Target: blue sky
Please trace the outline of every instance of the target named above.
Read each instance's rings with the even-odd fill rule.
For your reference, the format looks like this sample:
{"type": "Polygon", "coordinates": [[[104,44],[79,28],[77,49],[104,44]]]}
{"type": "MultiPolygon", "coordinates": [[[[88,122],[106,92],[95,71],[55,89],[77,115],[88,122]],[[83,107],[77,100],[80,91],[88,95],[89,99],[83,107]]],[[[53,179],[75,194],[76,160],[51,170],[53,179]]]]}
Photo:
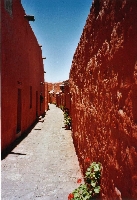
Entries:
{"type": "Polygon", "coordinates": [[[21,0],[23,6],[25,10],[26,14],[35,16],[35,22],[29,22],[36,36],[38,41],[42,46],[42,51],[43,57],[46,57],[46,60],[44,60],[44,70],[46,71],[45,78],[45,82],[57,82],[69,79],[69,74],[74,54],[82,33],[87,18],[90,11],[90,8],[92,4],[92,0],[21,0]]]}

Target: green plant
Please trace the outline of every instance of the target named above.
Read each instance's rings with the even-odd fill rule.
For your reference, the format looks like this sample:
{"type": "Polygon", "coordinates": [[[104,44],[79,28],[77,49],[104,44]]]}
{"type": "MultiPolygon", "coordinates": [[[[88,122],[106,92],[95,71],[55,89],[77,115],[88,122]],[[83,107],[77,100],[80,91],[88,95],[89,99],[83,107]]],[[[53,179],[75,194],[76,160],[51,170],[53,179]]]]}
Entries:
{"type": "Polygon", "coordinates": [[[68,116],[65,118],[64,124],[67,126],[71,126],[71,118],[72,117],[68,116]]]}
{"type": "Polygon", "coordinates": [[[68,196],[68,199],[71,200],[91,200],[97,197],[100,192],[100,185],[101,169],[101,164],[99,163],[93,162],[87,169],[86,174],[85,172],[85,176],[84,178],[85,182],[84,184],[80,184],[80,186],[71,193],[72,194],[68,196]]]}
{"type": "Polygon", "coordinates": [[[69,115],[69,110],[70,109],[66,108],[64,110],[64,122],[65,126],[70,127],[71,125],[71,117],[69,115]]]}
{"type": "Polygon", "coordinates": [[[72,194],[74,195],[73,199],[76,200],[90,200],[92,196],[91,191],[89,191],[87,185],[85,184],[81,184],[78,188],[74,190],[72,194]]]}
{"type": "Polygon", "coordinates": [[[64,112],[64,120],[69,116],[67,112],[64,112]]]}
{"type": "Polygon", "coordinates": [[[93,195],[95,196],[97,194],[99,194],[100,190],[100,185],[99,187],[100,183],[101,169],[101,164],[99,163],[93,162],[87,169],[86,173],[85,174],[85,182],[87,183],[89,190],[93,191],[92,192],[92,196],[93,195]]]}

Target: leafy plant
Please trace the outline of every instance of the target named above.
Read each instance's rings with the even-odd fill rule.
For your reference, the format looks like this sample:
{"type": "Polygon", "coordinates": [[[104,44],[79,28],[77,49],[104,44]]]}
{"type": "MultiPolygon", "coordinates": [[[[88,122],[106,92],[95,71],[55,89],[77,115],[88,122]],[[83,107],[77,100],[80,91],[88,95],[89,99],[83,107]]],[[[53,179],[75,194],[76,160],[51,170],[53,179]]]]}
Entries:
{"type": "Polygon", "coordinates": [[[87,169],[86,174],[85,172],[85,176],[84,178],[85,182],[84,184],[80,184],[80,186],[71,193],[73,195],[68,196],[68,199],[71,200],[91,200],[97,197],[100,192],[100,185],[101,169],[101,163],[99,163],[93,162],[87,169]]]}
{"type": "Polygon", "coordinates": [[[69,116],[68,115],[65,119],[64,124],[68,126],[71,126],[71,117],[69,116]]]}
{"type": "Polygon", "coordinates": [[[98,185],[100,185],[101,169],[101,164],[99,163],[93,162],[87,169],[87,170],[85,174],[85,182],[87,183],[89,190],[93,191],[92,192],[92,196],[93,195],[95,196],[97,194],[99,194],[100,190],[100,186],[98,185]]]}
{"type": "Polygon", "coordinates": [[[81,184],[78,188],[74,190],[72,194],[74,195],[73,199],[76,200],[90,200],[92,196],[92,194],[90,190],[89,192],[87,185],[85,184],[81,184]]]}
{"type": "Polygon", "coordinates": [[[64,119],[65,119],[69,116],[67,112],[64,112],[64,119]]]}
{"type": "Polygon", "coordinates": [[[70,127],[71,125],[71,117],[69,115],[69,109],[65,108],[64,111],[64,122],[65,126],[66,126],[70,127]]]}

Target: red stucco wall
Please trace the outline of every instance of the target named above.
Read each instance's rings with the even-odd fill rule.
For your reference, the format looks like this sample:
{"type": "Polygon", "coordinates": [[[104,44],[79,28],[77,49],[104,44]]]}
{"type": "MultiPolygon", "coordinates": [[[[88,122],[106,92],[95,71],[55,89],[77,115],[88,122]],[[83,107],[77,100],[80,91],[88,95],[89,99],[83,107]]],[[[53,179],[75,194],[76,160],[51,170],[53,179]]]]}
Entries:
{"type": "Polygon", "coordinates": [[[95,0],[93,4],[77,48],[74,57],[70,73],[70,91],[72,96],[71,109],[73,137],[74,142],[82,170],[85,171],[87,167],[84,159],[88,157],[93,161],[101,162],[103,167],[101,182],[101,198],[106,200],[115,199],[137,199],[137,1],[135,0],[106,0],[95,0]]]}
{"type": "Polygon", "coordinates": [[[28,21],[24,18],[25,12],[19,0],[12,1],[12,15],[5,9],[4,0],[1,0],[1,11],[2,9],[1,18],[1,45],[2,57],[1,64],[2,62],[1,75],[1,79],[2,91],[1,89],[2,101],[1,105],[2,107],[2,144],[1,146],[3,150],[16,139],[17,135],[17,115],[18,93],[19,88],[21,92],[21,101],[20,105],[21,109],[20,115],[21,121],[21,132],[23,133],[36,119],[36,109],[38,116],[44,113],[45,109],[45,105],[44,102],[40,104],[40,94],[42,94],[43,98],[45,94],[44,89],[44,74],[42,56],[42,51],[28,21]],[[38,98],[36,101],[36,97],[38,98]]]}

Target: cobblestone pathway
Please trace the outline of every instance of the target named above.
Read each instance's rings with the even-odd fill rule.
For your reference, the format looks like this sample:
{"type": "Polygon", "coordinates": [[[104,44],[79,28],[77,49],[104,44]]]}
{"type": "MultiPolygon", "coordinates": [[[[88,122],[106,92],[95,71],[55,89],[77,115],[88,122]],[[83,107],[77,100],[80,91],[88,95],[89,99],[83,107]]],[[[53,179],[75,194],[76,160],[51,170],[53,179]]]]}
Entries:
{"type": "Polygon", "coordinates": [[[63,119],[63,112],[58,108],[54,105],[50,105],[50,110],[46,114],[42,121],[38,122],[25,139],[20,142],[12,151],[6,158],[1,161],[1,200],[13,200],[20,199],[25,200],[29,199],[36,200],[34,199],[41,200],[68,200],[68,194],[74,190],[78,186],[77,179],[82,177],[74,147],[72,139],[70,130],[66,130],[62,127],[64,126],[63,119]]]}

